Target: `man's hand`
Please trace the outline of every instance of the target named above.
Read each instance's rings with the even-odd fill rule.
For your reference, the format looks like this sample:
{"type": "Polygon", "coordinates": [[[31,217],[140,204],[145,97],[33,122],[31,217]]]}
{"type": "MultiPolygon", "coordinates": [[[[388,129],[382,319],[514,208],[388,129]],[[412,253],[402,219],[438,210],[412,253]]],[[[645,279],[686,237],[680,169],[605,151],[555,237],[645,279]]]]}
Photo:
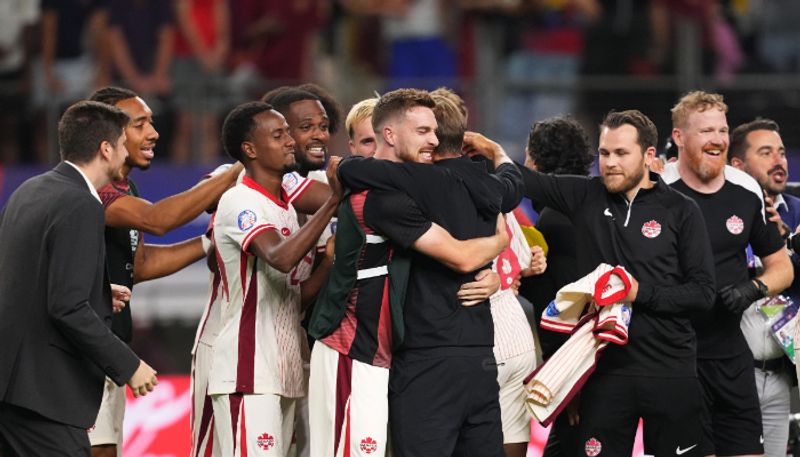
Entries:
{"type": "Polygon", "coordinates": [[[335,257],[335,241],[336,235],[332,235],[326,242],[325,251],[325,260],[329,261],[332,264],[335,257]]]}
{"type": "Polygon", "coordinates": [[[478,272],[475,277],[475,282],[466,283],[462,285],[457,294],[458,297],[461,301],[462,306],[473,306],[481,303],[487,299],[499,289],[500,285],[500,277],[490,269],[485,269],[478,272]]]}
{"type": "Polygon", "coordinates": [[[629,292],[621,301],[623,303],[632,303],[635,301],[638,294],[638,290],[639,284],[637,280],[629,273],[629,277],[631,285],[629,292]]]}
{"type": "Polygon", "coordinates": [[[494,160],[496,154],[505,154],[499,144],[491,140],[485,136],[476,132],[468,131],[465,132],[462,147],[462,151],[469,156],[481,155],[490,160],[494,160]]]}
{"type": "Polygon", "coordinates": [[[578,394],[567,404],[566,410],[568,421],[570,426],[575,426],[579,425],[580,418],[579,414],[580,400],[580,395],[578,394]]]}
{"type": "Polygon", "coordinates": [[[664,168],[664,162],[658,157],[654,157],[649,167],[649,170],[656,173],[660,174],[663,172],[664,168]]]}
{"type": "Polygon", "coordinates": [[[340,201],[343,195],[343,189],[340,182],[338,178],[337,171],[342,157],[334,156],[330,156],[328,164],[326,171],[326,176],[334,198],[338,201],[340,201]]]}
{"type": "Polygon", "coordinates": [[[751,305],[755,301],[764,297],[764,295],[757,285],[751,280],[746,280],[734,285],[730,285],[723,288],[719,291],[720,298],[724,306],[730,311],[735,314],[741,313],[751,305]]]}
{"type": "Polygon", "coordinates": [[[775,223],[780,233],[781,237],[785,238],[790,232],[791,234],[791,229],[783,222],[774,204],[774,198],[769,196],[765,196],[765,208],[769,223],[770,222],[775,223]]]}
{"type": "Polygon", "coordinates": [[[521,286],[521,276],[518,275],[513,281],[511,285],[511,289],[512,289],[515,295],[519,295],[519,289],[521,286]]]}
{"type": "Polygon", "coordinates": [[[497,143],[478,133],[474,132],[466,132],[464,138],[462,145],[462,149],[467,155],[472,156],[477,154],[482,155],[492,161],[495,168],[505,164],[512,164],[513,162],[506,154],[502,147],[497,143]]]}
{"type": "Polygon", "coordinates": [[[134,396],[137,397],[146,395],[154,389],[154,386],[158,384],[157,377],[156,378],[157,372],[144,362],[140,360],[139,366],[129,381],[128,384],[134,396]]]}
{"type": "Polygon", "coordinates": [[[524,277],[539,275],[545,272],[547,267],[547,261],[542,247],[537,245],[535,246],[531,246],[530,250],[532,255],[530,265],[521,272],[521,276],[524,277]]]}
{"type": "Polygon", "coordinates": [[[114,314],[121,312],[125,308],[126,304],[130,301],[131,295],[131,291],[128,287],[120,285],[115,284],[111,284],[112,300],[112,310],[114,314]]]}

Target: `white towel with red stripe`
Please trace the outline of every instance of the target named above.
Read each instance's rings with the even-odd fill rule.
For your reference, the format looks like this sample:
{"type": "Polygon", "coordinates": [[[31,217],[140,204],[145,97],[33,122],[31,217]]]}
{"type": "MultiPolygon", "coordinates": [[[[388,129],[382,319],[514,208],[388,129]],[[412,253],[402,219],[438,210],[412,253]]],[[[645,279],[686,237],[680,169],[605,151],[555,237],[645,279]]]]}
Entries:
{"type": "Polygon", "coordinates": [[[623,267],[600,264],[593,272],[578,280],[561,288],[542,316],[541,327],[550,330],[572,334],[568,341],[546,362],[529,375],[525,380],[527,394],[526,405],[532,416],[543,425],[547,427],[585,383],[595,366],[599,352],[611,343],[623,345],[627,343],[631,312],[630,305],[619,303],[629,292],[631,287],[631,277],[623,267]]]}

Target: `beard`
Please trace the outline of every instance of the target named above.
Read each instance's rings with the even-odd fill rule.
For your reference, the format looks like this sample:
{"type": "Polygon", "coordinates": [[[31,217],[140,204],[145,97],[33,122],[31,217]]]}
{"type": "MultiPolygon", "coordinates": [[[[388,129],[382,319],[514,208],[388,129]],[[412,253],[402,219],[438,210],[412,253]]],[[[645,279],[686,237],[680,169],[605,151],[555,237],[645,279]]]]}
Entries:
{"type": "Polygon", "coordinates": [[[781,166],[776,166],[771,169],[766,173],[766,177],[762,179],[758,179],[760,186],[767,191],[767,193],[774,196],[780,194],[784,192],[786,188],[786,179],[784,178],[783,182],[779,183],[774,181],[772,178],[773,173],[782,172],[785,178],[788,176],[788,172],[781,166]]]}
{"type": "Polygon", "coordinates": [[[703,155],[702,151],[698,154],[685,154],[690,169],[693,170],[700,180],[707,183],[718,177],[723,171],[725,164],[724,158],[718,163],[709,163],[705,161],[703,155]]]}
{"type": "Polygon", "coordinates": [[[138,169],[143,171],[147,170],[151,167],[152,163],[153,162],[148,161],[143,164],[137,164],[139,163],[133,164],[127,164],[132,168],[138,168],[138,169]]]}
{"type": "Polygon", "coordinates": [[[296,171],[307,174],[308,172],[324,168],[325,164],[325,159],[321,162],[316,161],[315,159],[311,159],[306,155],[304,151],[300,152],[296,151],[295,154],[295,161],[292,171],[296,171]]]}
{"type": "MultiPolygon", "coordinates": [[[[296,159],[293,163],[285,165],[284,166],[281,173],[285,174],[297,171],[299,172],[304,171],[300,168],[300,164],[299,164],[296,159]]],[[[311,170],[306,170],[309,171],[311,170]]]]}
{"type": "Polygon", "coordinates": [[[624,194],[631,190],[640,184],[643,179],[646,171],[643,168],[634,174],[630,175],[615,175],[613,180],[603,176],[603,182],[607,190],[611,193],[624,194]]]}

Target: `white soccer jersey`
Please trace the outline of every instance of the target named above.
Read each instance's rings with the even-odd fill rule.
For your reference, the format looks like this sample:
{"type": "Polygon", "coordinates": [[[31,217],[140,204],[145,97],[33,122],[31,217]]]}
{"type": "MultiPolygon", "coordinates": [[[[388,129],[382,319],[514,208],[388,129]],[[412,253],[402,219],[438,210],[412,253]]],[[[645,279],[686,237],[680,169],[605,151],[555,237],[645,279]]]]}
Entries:
{"type": "Polygon", "coordinates": [[[626,296],[631,288],[630,277],[623,267],[614,267],[601,263],[593,272],[561,288],[543,315],[540,327],[572,334],[568,341],[546,362],[525,379],[527,394],[526,405],[531,415],[546,427],[554,419],[580,389],[586,381],[597,361],[599,351],[603,350],[609,343],[626,344],[631,315],[630,306],[617,302],[626,296]],[[588,305],[588,314],[582,314],[588,305]]]}
{"type": "Polygon", "coordinates": [[[282,238],[287,238],[299,229],[295,211],[288,202],[289,195],[284,191],[278,199],[250,178],[244,177],[241,183],[226,192],[220,199],[214,225],[216,252],[226,298],[220,310],[220,331],[213,344],[214,352],[209,380],[209,394],[252,393],[267,393],[290,397],[305,396],[306,386],[301,357],[301,346],[304,342],[304,335],[300,323],[300,287],[296,269],[286,274],[271,267],[264,261],[248,253],[249,245],[258,234],[271,229],[282,238]]]}
{"type": "Polygon", "coordinates": [[[292,203],[301,195],[302,195],[311,183],[310,179],[304,177],[295,171],[290,173],[286,173],[283,177],[282,184],[283,189],[287,196],[288,202],[292,203]]]}
{"type": "Polygon", "coordinates": [[[510,240],[509,244],[495,260],[493,267],[500,277],[501,282],[500,289],[490,297],[491,312],[494,324],[494,349],[495,357],[499,362],[523,353],[534,350],[534,341],[532,331],[522,308],[516,296],[511,288],[513,282],[520,274],[521,270],[529,266],[531,259],[531,253],[521,229],[512,212],[505,215],[507,232],[510,240]]]}

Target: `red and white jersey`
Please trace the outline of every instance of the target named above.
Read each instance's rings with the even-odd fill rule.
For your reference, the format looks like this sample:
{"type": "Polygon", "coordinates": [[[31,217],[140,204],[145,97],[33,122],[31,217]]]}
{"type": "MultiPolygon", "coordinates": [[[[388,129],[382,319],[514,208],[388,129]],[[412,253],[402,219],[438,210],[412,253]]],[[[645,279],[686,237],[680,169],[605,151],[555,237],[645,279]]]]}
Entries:
{"type": "Polygon", "coordinates": [[[490,302],[494,328],[494,352],[496,360],[501,361],[535,349],[532,331],[522,308],[511,286],[519,276],[522,269],[527,268],[531,260],[531,253],[523,233],[513,213],[505,214],[506,222],[506,229],[510,240],[509,244],[498,256],[494,261],[493,268],[500,277],[500,289],[490,297],[490,302]]]}
{"type": "Polygon", "coordinates": [[[295,268],[287,274],[274,269],[262,260],[248,253],[249,245],[257,235],[270,229],[283,239],[288,238],[299,230],[296,214],[284,190],[279,198],[272,195],[249,177],[244,177],[241,183],[228,190],[220,199],[214,223],[214,238],[224,294],[223,305],[220,309],[220,330],[213,344],[214,352],[209,380],[209,394],[252,393],[280,395],[286,397],[300,397],[306,394],[306,385],[301,356],[301,345],[306,343],[300,323],[300,282],[295,268]]]}
{"type": "MultiPolygon", "coordinates": [[[[290,203],[295,201],[309,186],[312,180],[318,181],[327,184],[327,177],[324,170],[316,170],[308,173],[308,177],[304,177],[297,172],[286,173],[283,179],[283,187],[289,198],[290,203]]],[[[301,282],[309,278],[312,272],[316,254],[324,251],[328,240],[335,232],[336,218],[334,217],[325,228],[317,242],[316,248],[311,250],[303,259],[297,268],[297,276],[301,282]]]]}
{"type": "MultiPolygon", "coordinates": [[[[197,344],[201,342],[209,346],[213,344],[220,330],[221,316],[221,309],[225,293],[219,272],[210,274],[209,298],[199,323],[191,353],[195,355],[197,344]]],[[[284,175],[282,183],[283,190],[287,195],[289,203],[292,203],[303,194],[310,184],[310,180],[293,171],[284,175]]],[[[206,235],[213,241],[213,232],[214,214],[211,219],[206,235]]],[[[306,263],[313,262],[313,257],[307,256],[302,260],[306,263]]],[[[236,182],[241,183],[245,175],[243,170],[236,182]]],[[[298,269],[302,268],[298,264],[298,269]]]]}
{"type": "Polygon", "coordinates": [[[298,198],[302,195],[311,183],[311,179],[303,177],[303,176],[296,172],[285,173],[283,177],[282,184],[283,189],[286,194],[289,203],[293,203],[298,198]]]}
{"type": "Polygon", "coordinates": [[[221,318],[221,309],[223,305],[223,297],[225,293],[221,279],[220,273],[210,273],[210,277],[209,298],[200,321],[191,353],[196,354],[197,345],[201,343],[212,346],[220,330],[221,318]]]}
{"type": "Polygon", "coordinates": [[[524,380],[527,393],[526,405],[532,416],[545,426],[553,420],[581,388],[593,370],[600,352],[610,343],[623,345],[627,343],[631,312],[631,306],[617,302],[627,295],[631,287],[630,277],[623,267],[614,267],[601,263],[593,272],[582,278],[561,288],[542,316],[541,327],[572,334],[568,341],[558,349],[554,355],[524,380]],[[582,315],[588,305],[588,313],[582,315]]]}
{"type": "MultiPolygon", "coordinates": [[[[191,353],[193,355],[196,353],[197,345],[201,342],[211,347],[219,331],[220,323],[220,309],[222,305],[224,292],[220,274],[218,270],[216,273],[210,272],[209,277],[210,281],[209,292],[209,297],[199,323],[191,353]]],[[[216,213],[212,214],[206,233],[203,236],[207,237],[212,242],[212,252],[215,252],[213,233],[213,226],[216,213]]]]}

